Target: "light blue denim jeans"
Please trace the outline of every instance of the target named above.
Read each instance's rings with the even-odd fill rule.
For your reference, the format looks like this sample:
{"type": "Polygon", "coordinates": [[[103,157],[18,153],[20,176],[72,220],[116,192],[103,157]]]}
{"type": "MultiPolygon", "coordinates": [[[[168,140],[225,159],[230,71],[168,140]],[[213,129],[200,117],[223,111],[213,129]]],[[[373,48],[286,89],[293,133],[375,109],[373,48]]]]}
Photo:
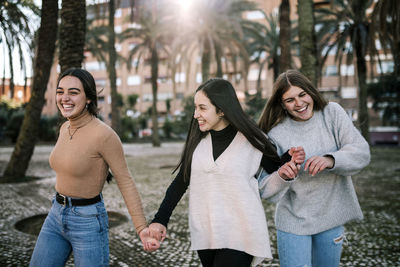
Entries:
{"type": "Polygon", "coordinates": [[[277,235],[278,251],[281,267],[337,267],[339,266],[343,242],[345,239],[343,226],[339,226],[323,232],[312,235],[297,235],[277,230],[277,235]]]}
{"type": "Polygon", "coordinates": [[[51,267],[64,266],[70,254],[73,251],[75,266],[109,266],[108,218],[103,199],[99,202],[91,205],[83,206],[73,206],[69,205],[65,207],[53,199],[51,209],[43,225],[37,240],[29,266],[34,267],[51,267]]]}

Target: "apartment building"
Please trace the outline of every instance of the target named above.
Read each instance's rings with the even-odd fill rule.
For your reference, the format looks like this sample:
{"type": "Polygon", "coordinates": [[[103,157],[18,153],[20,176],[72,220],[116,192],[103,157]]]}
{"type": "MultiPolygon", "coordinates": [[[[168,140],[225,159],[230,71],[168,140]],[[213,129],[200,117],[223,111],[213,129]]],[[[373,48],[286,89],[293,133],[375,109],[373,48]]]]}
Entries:
{"type": "MultiPolygon", "coordinates": [[[[171,102],[171,114],[178,114],[183,110],[182,103],[184,97],[192,95],[201,82],[201,61],[199,55],[194,55],[190,63],[190,72],[187,72],[187,66],[183,66],[177,69],[175,77],[171,77],[171,71],[167,66],[167,55],[160,55],[158,86],[158,99],[157,108],[161,115],[165,115],[167,111],[167,99],[173,99],[176,91],[176,99],[171,102]],[[171,79],[175,79],[175,90],[171,79]]],[[[340,66],[341,75],[341,88],[339,84],[338,67],[334,60],[335,51],[331,51],[331,55],[327,60],[322,71],[322,76],[318,87],[330,100],[338,102],[346,109],[353,120],[357,119],[358,100],[357,94],[357,83],[354,64],[340,66]]],[[[117,91],[125,97],[135,93],[139,96],[135,109],[140,112],[146,112],[151,106],[153,95],[150,81],[151,75],[149,60],[144,59],[140,62],[132,61],[133,66],[139,65],[137,73],[134,66],[129,72],[125,64],[117,64],[117,91]]],[[[89,52],[85,52],[85,60],[83,67],[92,73],[95,78],[100,94],[99,101],[100,113],[106,122],[110,124],[111,112],[111,97],[108,77],[105,64],[96,60],[89,52]]],[[[224,74],[224,78],[229,79],[236,89],[239,99],[244,102],[246,89],[250,94],[256,93],[258,66],[252,65],[249,70],[247,78],[247,87],[241,73],[229,72],[224,74]]],[[[130,16],[132,11],[131,0],[120,0],[120,6],[116,8],[115,17],[115,32],[119,33],[130,27],[138,27],[135,21],[128,23],[126,18],[130,16]]],[[[55,62],[46,94],[46,104],[43,111],[44,115],[54,115],[57,111],[55,100],[55,85],[58,72],[57,62],[55,62]]],[[[261,85],[263,97],[267,97],[271,95],[273,80],[273,72],[265,66],[261,74],[261,85]]],[[[267,14],[273,13],[278,15],[280,0],[271,0],[267,1],[255,0],[259,7],[267,14]]],[[[125,57],[138,41],[133,38],[115,45],[117,52],[125,57]]],[[[393,62],[390,57],[382,55],[384,61],[383,69],[377,68],[376,73],[393,70],[393,62]]],[[[261,12],[254,11],[243,15],[248,19],[266,23],[261,12]]],[[[138,11],[140,6],[147,5],[152,1],[135,1],[133,9],[135,19],[139,16],[138,11]]],[[[297,19],[297,0],[290,0],[292,21],[297,19]]],[[[379,124],[376,114],[371,113],[371,125],[379,124]]],[[[328,6],[330,1],[316,0],[315,4],[328,6]]],[[[293,59],[293,67],[300,68],[300,63],[297,57],[293,59]]],[[[93,8],[88,7],[88,18],[94,18],[93,8]]]]}

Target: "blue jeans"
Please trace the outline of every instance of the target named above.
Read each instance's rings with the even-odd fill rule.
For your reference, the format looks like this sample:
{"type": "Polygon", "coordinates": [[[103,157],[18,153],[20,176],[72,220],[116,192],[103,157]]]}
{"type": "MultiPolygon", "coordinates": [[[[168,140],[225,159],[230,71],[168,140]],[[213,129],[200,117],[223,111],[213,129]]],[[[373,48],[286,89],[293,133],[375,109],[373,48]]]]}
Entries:
{"type": "Polygon", "coordinates": [[[277,230],[277,235],[278,251],[281,267],[337,267],[339,266],[343,242],[345,239],[343,226],[339,226],[323,232],[312,235],[297,235],[277,230]]]}
{"type": "Polygon", "coordinates": [[[109,261],[108,221],[108,216],[104,204],[103,199],[99,202],[91,205],[83,206],[71,206],[69,205],[65,207],[53,199],[51,209],[43,225],[36,243],[30,263],[30,267],[64,266],[70,254],[73,251],[75,266],[109,266],[109,261]]]}

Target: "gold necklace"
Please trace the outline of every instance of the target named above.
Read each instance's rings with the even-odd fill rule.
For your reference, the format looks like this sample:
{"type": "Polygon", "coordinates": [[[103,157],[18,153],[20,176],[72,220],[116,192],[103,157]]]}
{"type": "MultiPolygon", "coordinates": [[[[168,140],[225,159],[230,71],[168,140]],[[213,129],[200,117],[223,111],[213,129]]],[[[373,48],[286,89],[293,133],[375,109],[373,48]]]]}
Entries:
{"type": "Polygon", "coordinates": [[[70,128],[70,124],[67,129],[68,129],[68,133],[70,137],[69,141],[70,139],[71,141],[73,137],[77,131],[79,129],[87,125],[93,118],[93,116],[88,122],[83,125],[78,127],[74,130],[72,134],[71,135],[70,128]]]}
{"type": "Polygon", "coordinates": [[[78,129],[84,126],[85,126],[85,125],[78,127],[74,130],[72,134],[71,135],[70,128],[70,124],[68,127],[68,133],[70,137],[70,140],[72,140],[73,136],[74,136],[78,129]]]}

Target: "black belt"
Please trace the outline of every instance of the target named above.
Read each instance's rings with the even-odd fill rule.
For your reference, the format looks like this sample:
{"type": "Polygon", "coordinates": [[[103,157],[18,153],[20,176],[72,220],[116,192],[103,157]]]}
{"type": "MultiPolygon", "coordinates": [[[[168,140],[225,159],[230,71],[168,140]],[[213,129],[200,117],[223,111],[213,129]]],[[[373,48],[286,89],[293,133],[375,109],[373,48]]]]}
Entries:
{"type": "Polygon", "coordinates": [[[100,194],[93,198],[87,199],[77,199],[71,198],[67,196],[62,195],[57,192],[56,195],[56,201],[60,204],[64,206],[67,206],[71,203],[72,206],[84,206],[94,204],[102,200],[100,194]],[[69,203],[68,199],[70,199],[70,201],[69,203]]]}

